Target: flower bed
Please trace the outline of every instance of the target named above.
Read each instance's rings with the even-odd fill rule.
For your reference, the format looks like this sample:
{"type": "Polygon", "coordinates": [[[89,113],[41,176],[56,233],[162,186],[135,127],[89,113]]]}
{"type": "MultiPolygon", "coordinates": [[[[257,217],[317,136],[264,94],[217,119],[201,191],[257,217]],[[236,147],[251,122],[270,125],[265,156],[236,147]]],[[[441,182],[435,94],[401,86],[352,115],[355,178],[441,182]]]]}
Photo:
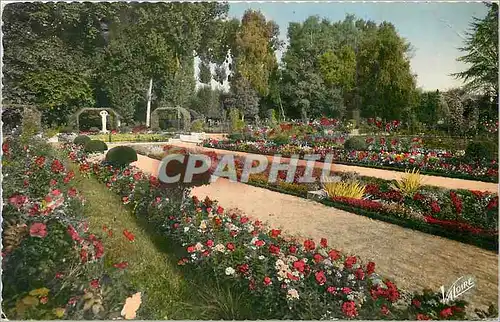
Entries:
{"type": "Polygon", "coordinates": [[[81,171],[93,175],[122,197],[124,203],[132,206],[137,215],[145,217],[168,236],[185,247],[186,257],[179,259],[179,265],[190,265],[199,272],[238,286],[242,295],[252,298],[256,319],[325,319],[338,318],[395,319],[460,319],[465,317],[464,302],[451,303],[447,305],[440,303],[438,293],[429,293],[413,295],[398,289],[394,283],[383,279],[375,273],[375,263],[363,263],[355,256],[341,253],[328,245],[327,240],[323,239],[318,243],[312,240],[306,240],[302,243],[282,235],[279,230],[269,228],[258,221],[254,221],[243,214],[233,211],[226,211],[214,201],[207,199],[201,201],[196,198],[185,198],[182,204],[172,197],[172,189],[161,189],[157,179],[147,175],[135,168],[116,169],[102,164],[88,164],[83,154],[74,146],[68,147],[70,158],[81,163],[81,171]]]}
{"type": "MultiPolygon", "coordinates": [[[[342,198],[318,200],[324,204],[376,219],[385,221],[406,227],[476,245],[491,250],[498,251],[498,195],[493,193],[464,190],[450,190],[442,188],[423,186],[414,197],[405,197],[398,191],[390,186],[396,182],[370,177],[357,177],[366,186],[364,200],[342,198]]],[[[292,182],[285,182],[287,172],[279,171],[275,182],[269,182],[268,178],[271,165],[261,174],[251,174],[247,183],[261,187],[291,194],[302,197],[307,197],[308,191],[314,191],[321,187],[320,182],[310,183],[300,183],[298,179],[304,175],[305,167],[298,167],[292,182]]],[[[237,178],[239,181],[245,160],[240,157],[235,157],[237,178]]],[[[155,149],[156,153],[149,153],[145,150],[139,148],[137,152],[146,154],[152,157],[161,160],[164,154],[155,149]]],[[[315,168],[312,176],[320,179],[322,169],[315,168]]],[[[348,173],[332,173],[337,176],[346,177],[353,175],[348,173]]],[[[217,161],[212,155],[212,160],[217,161]]]]}
{"type": "Polygon", "coordinates": [[[203,147],[268,155],[280,154],[284,157],[289,157],[293,155],[299,155],[301,159],[307,154],[316,154],[322,157],[317,161],[325,161],[326,155],[331,155],[333,163],[403,171],[410,168],[416,168],[425,174],[492,182],[498,182],[498,163],[495,159],[488,163],[478,163],[465,160],[460,154],[443,151],[428,151],[424,149],[418,149],[408,152],[400,152],[384,150],[378,151],[348,151],[342,148],[335,147],[330,144],[316,144],[312,146],[297,144],[280,144],[270,141],[244,142],[240,140],[204,140],[203,147]]]}
{"type": "Polygon", "coordinates": [[[21,143],[18,137],[7,137],[2,146],[2,162],[4,178],[2,187],[4,200],[2,212],[3,222],[2,280],[3,284],[3,310],[10,319],[87,319],[119,317],[126,295],[129,291],[120,281],[121,271],[117,269],[103,267],[105,252],[102,240],[88,230],[88,225],[83,218],[84,199],[72,184],[74,172],[68,171],[49,146],[44,142],[33,140],[27,143],[21,143]]]}

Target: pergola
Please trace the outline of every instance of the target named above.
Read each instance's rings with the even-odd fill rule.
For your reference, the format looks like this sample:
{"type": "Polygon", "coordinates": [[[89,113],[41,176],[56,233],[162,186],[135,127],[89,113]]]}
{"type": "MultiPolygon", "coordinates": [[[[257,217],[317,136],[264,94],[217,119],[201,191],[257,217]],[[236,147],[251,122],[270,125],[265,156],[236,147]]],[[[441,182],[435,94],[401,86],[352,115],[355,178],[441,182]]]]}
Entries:
{"type": "Polygon", "coordinates": [[[84,107],[74,113],[72,117],[76,118],[76,124],[78,132],[79,130],[79,118],[82,113],[86,111],[100,111],[104,110],[110,112],[111,112],[115,115],[116,119],[116,123],[117,127],[121,127],[121,115],[116,112],[113,108],[107,107],[93,108],[95,107],[84,107]]]}

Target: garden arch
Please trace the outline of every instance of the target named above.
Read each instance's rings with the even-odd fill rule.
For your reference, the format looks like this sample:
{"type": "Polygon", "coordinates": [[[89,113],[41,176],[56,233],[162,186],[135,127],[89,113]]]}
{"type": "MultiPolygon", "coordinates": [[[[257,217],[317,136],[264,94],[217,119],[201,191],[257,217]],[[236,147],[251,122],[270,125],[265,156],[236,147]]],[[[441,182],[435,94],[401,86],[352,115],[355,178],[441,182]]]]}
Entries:
{"type": "Polygon", "coordinates": [[[178,118],[180,118],[182,114],[183,124],[183,129],[184,131],[188,131],[190,127],[191,121],[191,116],[190,112],[186,109],[179,106],[175,106],[177,107],[160,107],[154,110],[151,114],[151,128],[154,129],[158,129],[160,128],[159,124],[160,118],[159,112],[162,111],[171,111],[173,110],[178,112],[178,118]]]}
{"type": "Polygon", "coordinates": [[[79,110],[72,115],[72,118],[76,118],[76,125],[78,132],[80,129],[79,119],[81,114],[86,111],[100,111],[104,110],[110,112],[111,112],[115,115],[116,119],[116,124],[118,128],[121,126],[121,115],[116,112],[113,108],[107,107],[98,108],[88,107],[84,107],[79,110]]]}

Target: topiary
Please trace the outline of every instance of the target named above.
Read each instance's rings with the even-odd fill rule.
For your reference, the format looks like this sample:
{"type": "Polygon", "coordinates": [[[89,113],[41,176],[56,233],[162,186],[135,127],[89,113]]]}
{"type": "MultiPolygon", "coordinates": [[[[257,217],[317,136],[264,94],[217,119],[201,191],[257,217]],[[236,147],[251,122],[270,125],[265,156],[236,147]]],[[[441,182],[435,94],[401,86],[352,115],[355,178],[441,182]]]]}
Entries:
{"type": "Polygon", "coordinates": [[[353,137],[352,137],[345,141],[344,145],[344,149],[349,150],[367,150],[367,145],[366,141],[363,137],[357,136],[353,137]]]}
{"type": "Polygon", "coordinates": [[[88,136],[84,135],[79,135],[74,139],[73,143],[77,145],[85,146],[85,144],[91,140],[88,136]]]}
{"type": "Polygon", "coordinates": [[[84,151],[89,153],[96,152],[103,152],[107,150],[108,148],[105,142],[98,140],[91,140],[87,142],[84,147],[84,151]]]}
{"type": "Polygon", "coordinates": [[[498,146],[494,142],[490,141],[473,141],[468,144],[465,153],[466,158],[470,160],[480,161],[481,160],[492,160],[498,158],[498,146]]]}
{"type": "Polygon", "coordinates": [[[137,156],[137,152],[132,148],[128,146],[118,146],[109,150],[106,155],[105,160],[109,163],[116,166],[125,166],[129,164],[138,160],[137,156]]]}

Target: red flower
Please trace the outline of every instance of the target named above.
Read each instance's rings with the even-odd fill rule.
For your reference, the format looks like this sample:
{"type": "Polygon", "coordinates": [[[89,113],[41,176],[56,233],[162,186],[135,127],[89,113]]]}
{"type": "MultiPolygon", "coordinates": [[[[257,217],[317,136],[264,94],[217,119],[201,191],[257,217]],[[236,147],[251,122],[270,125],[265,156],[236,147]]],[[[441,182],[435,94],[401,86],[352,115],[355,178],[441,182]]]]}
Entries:
{"type": "Polygon", "coordinates": [[[416,307],[416,308],[420,308],[421,306],[421,302],[419,300],[415,299],[412,300],[412,305],[416,307]]]}
{"type": "Polygon", "coordinates": [[[263,240],[256,240],[254,244],[258,247],[260,247],[266,244],[265,243],[263,240]]]}
{"type": "Polygon", "coordinates": [[[357,279],[360,280],[364,280],[365,275],[364,271],[360,268],[358,268],[355,273],[357,279]]]}
{"type": "Polygon", "coordinates": [[[74,228],[72,225],[68,225],[68,229],[67,230],[69,234],[73,240],[78,241],[80,240],[80,237],[78,233],[74,228]]]}
{"type": "Polygon", "coordinates": [[[331,294],[335,294],[336,292],[336,288],[332,286],[330,286],[327,288],[327,292],[331,294]]]}
{"type": "Polygon", "coordinates": [[[263,279],[265,280],[263,281],[265,286],[267,286],[271,284],[272,282],[271,283],[271,278],[267,276],[263,279]]]}
{"type": "Polygon", "coordinates": [[[314,250],[316,247],[315,242],[312,240],[307,240],[305,241],[304,242],[304,247],[306,250],[307,251],[314,250]]]}
{"type": "Polygon", "coordinates": [[[278,254],[280,253],[280,249],[279,246],[273,245],[271,244],[269,247],[269,252],[272,254],[278,254]]]}
{"type": "Polygon", "coordinates": [[[45,157],[43,156],[39,156],[41,157],[38,157],[35,161],[36,164],[40,167],[44,166],[45,162],[45,157]]]}
{"type": "Polygon", "coordinates": [[[71,197],[75,197],[77,194],[77,190],[73,187],[69,189],[68,192],[68,196],[71,197]]]}
{"type": "Polygon", "coordinates": [[[347,287],[343,287],[342,290],[343,293],[347,295],[349,295],[352,291],[351,289],[347,287]]]}
{"type": "Polygon", "coordinates": [[[218,206],[217,210],[217,214],[221,215],[222,213],[223,215],[224,209],[222,207],[218,206]]]}
{"type": "Polygon", "coordinates": [[[130,241],[134,241],[135,237],[133,233],[132,233],[126,229],[123,231],[123,235],[130,241]]]}
{"type": "Polygon", "coordinates": [[[8,142],[3,142],[2,147],[3,154],[8,155],[9,155],[9,147],[8,142]]]}
{"type": "Polygon", "coordinates": [[[320,244],[322,248],[327,248],[328,246],[328,242],[326,238],[321,238],[320,244]]]}
{"type": "Polygon", "coordinates": [[[492,198],[488,204],[487,207],[488,210],[492,210],[498,208],[498,196],[497,196],[493,198],[492,198]]]}
{"type": "Polygon", "coordinates": [[[454,191],[450,191],[450,197],[457,213],[460,214],[462,211],[462,202],[460,198],[458,196],[454,191]]]}
{"type": "Polygon", "coordinates": [[[47,234],[46,225],[42,223],[35,223],[31,225],[30,230],[30,236],[35,237],[39,237],[44,238],[47,234]]]}
{"type": "Polygon", "coordinates": [[[389,310],[387,306],[384,304],[381,306],[381,313],[385,315],[388,315],[389,314],[389,310]]]}
{"type": "Polygon", "coordinates": [[[95,256],[97,259],[101,258],[104,254],[104,247],[101,241],[97,240],[96,239],[93,243],[95,250],[95,256]]]}
{"type": "Polygon", "coordinates": [[[245,216],[243,217],[241,217],[240,222],[242,224],[244,224],[248,222],[249,220],[249,218],[245,216]]]}
{"type": "Polygon", "coordinates": [[[315,262],[315,263],[319,263],[324,260],[323,256],[319,255],[321,254],[315,253],[317,254],[314,254],[313,258],[315,262]]]}
{"type": "Polygon", "coordinates": [[[353,265],[356,264],[357,260],[358,259],[354,256],[348,256],[344,264],[347,268],[352,268],[353,265]]]}
{"type": "Polygon", "coordinates": [[[443,318],[448,318],[448,317],[453,315],[453,313],[451,307],[444,309],[440,312],[440,316],[443,318]]]}
{"type": "Polygon", "coordinates": [[[366,273],[369,275],[372,275],[370,274],[374,273],[375,269],[375,263],[373,262],[369,262],[367,265],[366,273]]]}
{"type": "Polygon", "coordinates": [[[300,260],[293,262],[293,267],[298,271],[302,273],[305,269],[305,265],[304,261],[300,260]]]}
{"type": "Polygon", "coordinates": [[[295,254],[297,251],[297,246],[293,245],[292,244],[289,248],[289,252],[292,254],[295,254]]]}
{"type": "Polygon", "coordinates": [[[113,265],[115,268],[124,269],[127,267],[128,267],[128,262],[124,261],[125,262],[121,262],[113,265]]]}
{"type": "Polygon", "coordinates": [[[438,213],[442,210],[441,209],[438,203],[436,202],[438,201],[432,201],[430,205],[431,207],[432,212],[434,213],[438,213]]]}
{"type": "Polygon", "coordinates": [[[98,279],[94,279],[90,282],[90,286],[95,289],[99,288],[100,286],[99,281],[98,279]]]}
{"type": "Polygon", "coordinates": [[[80,252],[80,256],[82,263],[86,263],[88,259],[88,252],[84,249],[83,248],[80,252]]]}
{"type": "Polygon", "coordinates": [[[270,233],[273,238],[277,238],[281,233],[281,230],[273,229],[270,232],[270,233]]]}
{"type": "Polygon", "coordinates": [[[342,312],[348,317],[356,317],[358,313],[357,312],[356,306],[354,302],[352,301],[346,301],[348,302],[344,302],[342,306],[342,312]]]}
{"type": "Polygon", "coordinates": [[[420,194],[421,193],[416,193],[413,198],[416,201],[421,201],[425,199],[424,195],[420,194]]]}
{"type": "Polygon", "coordinates": [[[61,279],[64,275],[63,273],[59,272],[58,271],[55,275],[56,280],[57,279],[61,279]]]}
{"type": "Polygon", "coordinates": [[[28,198],[26,196],[20,195],[15,195],[9,198],[9,202],[19,209],[20,208],[28,201],[28,198]]]}
{"type": "Polygon", "coordinates": [[[42,296],[40,299],[40,303],[45,304],[48,302],[48,297],[46,296],[42,296]]]}
{"type": "Polygon", "coordinates": [[[208,240],[206,243],[206,246],[209,247],[213,247],[214,246],[214,242],[212,240],[208,240]]]}
{"type": "Polygon", "coordinates": [[[420,313],[418,313],[416,317],[418,321],[419,320],[430,320],[432,319],[428,316],[424,314],[420,313]]]}
{"type": "Polygon", "coordinates": [[[232,243],[227,243],[226,248],[230,251],[234,251],[235,249],[235,245],[232,243]]]}
{"type": "Polygon", "coordinates": [[[187,248],[187,252],[190,253],[196,252],[194,251],[196,250],[195,246],[188,246],[187,248]]]}
{"type": "Polygon", "coordinates": [[[318,284],[320,285],[324,285],[325,282],[326,284],[327,279],[323,271],[320,271],[315,273],[315,278],[318,284]]]}
{"type": "Polygon", "coordinates": [[[332,261],[336,260],[340,258],[340,255],[338,251],[336,250],[331,250],[328,254],[332,261]]]}
{"type": "Polygon", "coordinates": [[[249,269],[249,265],[247,264],[243,264],[238,266],[238,270],[243,274],[246,274],[247,273],[249,269]]]}
{"type": "Polygon", "coordinates": [[[63,171],[64,171],[64,167],[60,161],[58,160],[54,160],[51,165],[51,171],[54,173],[59,173],[63,171]]]}

